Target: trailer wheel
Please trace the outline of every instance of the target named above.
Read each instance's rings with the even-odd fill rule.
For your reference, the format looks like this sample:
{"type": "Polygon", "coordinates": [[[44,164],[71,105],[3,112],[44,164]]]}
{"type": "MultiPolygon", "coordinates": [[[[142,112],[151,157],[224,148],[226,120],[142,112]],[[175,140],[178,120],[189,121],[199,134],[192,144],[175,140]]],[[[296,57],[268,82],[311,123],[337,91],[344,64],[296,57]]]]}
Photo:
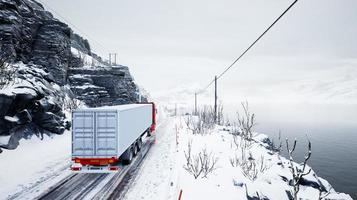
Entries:
{"type": "Polygon", "coordinates": [[[138,138],[137,145],[138,151],[141,151],[142,146],[142,142],[141,137],[139,140],[138,138]]]}
{"type": "Polygon", "coordinates": [[[138,152],[138,149],[137,142],[135,142],[132,148],[133,148],[133,156],[136,156],[138,152]]]}
{"type": "Polygon", "coordinates": [[[123,164],[127,165],[131,163],[133,158],[133,152],[132,147],[130,147],[122,154],[121,158],[122,157],[123,164]]]}
{"type": "Polygon", "coordinates": [[[152,135],[151,136],[151,132],[148,128],[147,133],[147,137],[151,137],[152,135]]]}

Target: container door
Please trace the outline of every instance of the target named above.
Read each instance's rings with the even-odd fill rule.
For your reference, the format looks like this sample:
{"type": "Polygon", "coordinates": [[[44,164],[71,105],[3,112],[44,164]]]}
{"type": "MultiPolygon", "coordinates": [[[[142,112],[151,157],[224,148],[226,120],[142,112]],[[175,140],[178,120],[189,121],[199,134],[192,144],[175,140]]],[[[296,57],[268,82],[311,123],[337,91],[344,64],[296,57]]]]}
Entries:
{"type": "Polygon", "coordinates": [[[74,112],[73,114],[72,141],[72,155],[75,156],[92,156],[94,153],[94,113],[92,112],[74,112]]]}
{"type": "Polygon", "coordinates": [[[118,137],[117,130],[117,123],[118,125],[117,116],[117,112],[113,111],[100,111],[96,112],[96,155],[99,156],[104,156],[109,157],[116,156],[117,154],[117,140],[118,142],[117,135],[118,137]]]}

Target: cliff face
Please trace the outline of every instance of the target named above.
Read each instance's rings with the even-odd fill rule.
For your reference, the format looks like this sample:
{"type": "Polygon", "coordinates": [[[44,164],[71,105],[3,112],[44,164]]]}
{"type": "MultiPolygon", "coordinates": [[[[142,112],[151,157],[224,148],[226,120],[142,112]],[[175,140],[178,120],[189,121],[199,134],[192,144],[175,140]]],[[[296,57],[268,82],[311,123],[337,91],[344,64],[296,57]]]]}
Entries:
{"type": "Polygon", "coordinates": [[[43,5],[31,0],[0,0],[0,6],[1,10],[0,15],[1,26],[0,24],[1,50],[3,56],[13,61],[21,61],[25,63],[32,62],[47,70],[52,74],[54,74],[55,82],[60,85],[64,85],[71,51],[70,52],[71,39],[70,41],[71,30],[67,25],[54,18],[50,12],[44,10],[43,5]]]}
{"type": "Polygon", "coordinates": [[[34,0],[0,0],[0,58],[8,64],[5,68],[15,71],[11,81],[0,90],[0,138],[5,136],[10,139],[5,143],[0,141],[0,147],[12,149],[18,145],[18,139],[33,134],[61,134],[70,126],[67,122],[63,111],[67,104],[69,98],[75,98],[81,100],[89,106],[94,107],[105,105],[113,105],[136,102],[139,98],[138,89],[131,76],[127,67],[119,65],[110,66],[98,56],[91,52],[89,41],[74,33],[65,23],[58,20],[39,3],[34,0]]]}
{"type": "Polygon", "coordinates": [[[84,101],[88,105],[92,107],[108,105],[115,105],[136,102],[138,98],[138,88],[134,83],[130,74],[127,67],[123,66],[113,66],[92,70],[94,69],[74,68],[70,68],[69,73],[69,80],[72,90],[76,95],[78,99],[84,101]]]}

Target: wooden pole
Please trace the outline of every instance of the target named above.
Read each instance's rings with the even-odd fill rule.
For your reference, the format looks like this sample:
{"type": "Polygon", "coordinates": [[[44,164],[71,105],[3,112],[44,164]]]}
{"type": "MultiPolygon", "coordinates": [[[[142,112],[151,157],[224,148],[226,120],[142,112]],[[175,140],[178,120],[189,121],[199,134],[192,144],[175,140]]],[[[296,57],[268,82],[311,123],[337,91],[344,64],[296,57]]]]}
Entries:
{"type": "Polygon", "coordinates": [[[116,63],[117,59],[117,53],[114,53],[114,65],[116,65],[117,61],[116,63]]]}
{"type": "Polygon", "coordinates": [[[175,116],[177,116],[177,103],[175,103],[175,116]]]}
{"type": "Polygon", "coordinates": [[[195,103],[194,114],[197,115],[197,93],[195,93],[195,103]]]}
{"type": "Polygon", "coordinates": [[[215,76],[215,93],[214,108],[214,120],[216,123],[217,119],[217,76],[215,76]]]}

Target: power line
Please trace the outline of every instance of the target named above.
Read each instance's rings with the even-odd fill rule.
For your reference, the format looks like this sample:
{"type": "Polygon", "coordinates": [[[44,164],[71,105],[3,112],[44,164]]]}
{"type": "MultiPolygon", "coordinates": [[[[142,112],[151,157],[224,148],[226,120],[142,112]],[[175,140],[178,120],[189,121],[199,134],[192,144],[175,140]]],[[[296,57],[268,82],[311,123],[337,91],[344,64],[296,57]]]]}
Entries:
{"type": "MultiPolygon", "coordinates": [[[[235,59],[233,63],[228,66],[221,74],[217,76],[217,80],[220,78],[231,68],[249,51],[266,33],[284,16],[297,2],[299,0],[295,0],[278,18],[258,37],[237,59],[235,59]]],[[[197,93],[201,93],[204,91],[215,82],[216,79],[213,79],[206,87],[197,93]]]]}
{"type": "Polygon", "coordinates": [[[61,19],[65,21],[65,22],[69,24],[75,29],[82,34],[92,41],[96,43],[102,50],[107,51],[105,47],[101,43],[97,41],[87,34],[79,29],[79,28],[64,17],[58,12],[54,9],[49,6],[49,5],[45,3],[41,0],[37,0],[40,2],[45,5],[48,9],[55,13],[58,17],[63,18],[61,19]]]}

